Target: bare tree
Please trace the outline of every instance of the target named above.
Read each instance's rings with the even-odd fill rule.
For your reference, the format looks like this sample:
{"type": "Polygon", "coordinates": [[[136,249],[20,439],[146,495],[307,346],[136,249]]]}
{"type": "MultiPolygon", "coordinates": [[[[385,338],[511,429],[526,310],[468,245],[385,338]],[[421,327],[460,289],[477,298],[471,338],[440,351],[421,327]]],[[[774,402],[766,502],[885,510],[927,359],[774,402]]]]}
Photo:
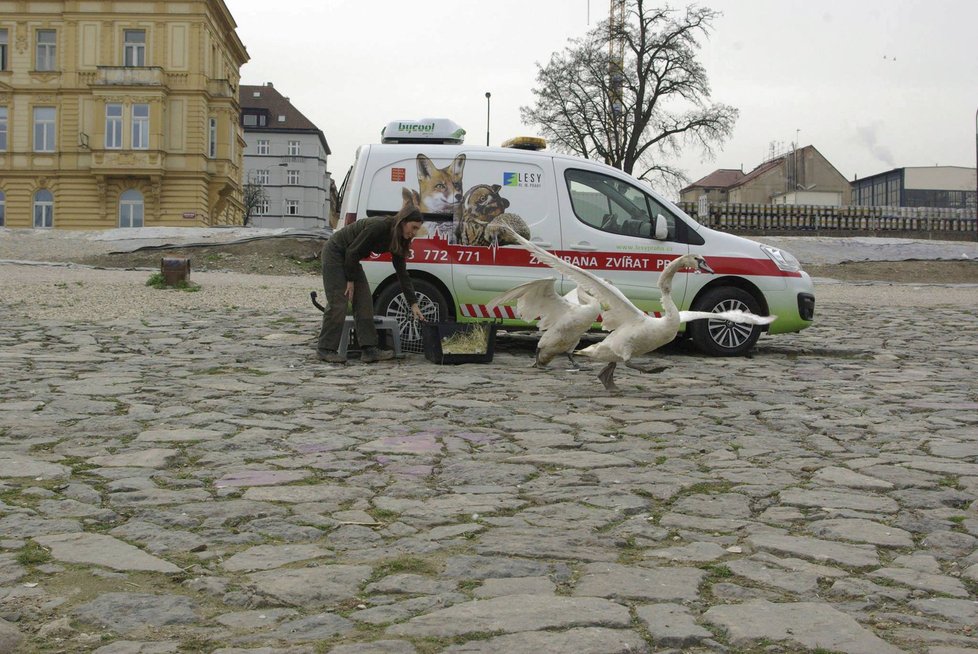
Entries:
{"type": "Polygon", "coordinates": [[[643,179],[659,181],[676,188],[687,180],[684,172],[669,163],[686,147],[696,147],[709,159],[717,146],[730,136],[739,112],[735,107],[711,102],[708,75],[696,57],[700,46],[697,38],[707,36],[718,12],[691,4],[685,10],[653,9],[643,0],[628,0],[622,21],[604,21],[582,39],[573,39],[563,53],[554,53],[546,67],[538,64],[537,87],[533,89],[535,105],[520,107],[523,124],[537,126],[554,149],[599,160],[643,179]]]}
{"type": "Polygon", "coordinates": [[[267,201],[267,194],[263,186],[250,180],[243,186],[244,226],[248,226],[252,215],[255,209],[267,201]]]}

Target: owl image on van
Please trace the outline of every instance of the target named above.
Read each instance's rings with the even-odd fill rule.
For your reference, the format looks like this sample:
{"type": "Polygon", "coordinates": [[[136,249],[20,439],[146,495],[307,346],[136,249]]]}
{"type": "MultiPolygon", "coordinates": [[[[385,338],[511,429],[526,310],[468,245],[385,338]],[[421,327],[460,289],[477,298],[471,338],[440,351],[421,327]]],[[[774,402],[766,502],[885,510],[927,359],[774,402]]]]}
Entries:
{"type": "Polygon", "coordinates": [[[458,245],[487,247],[501,245],[517,245],[517,241],[503,226],[507,226],[526,239],[530,239],[530,231],[524,220],[518,214],[505,212],[511,202],[500,195],[501,185],[480,184],[470,188],[465,194],[461,203],[455,208],[455,222],[454,243],[458,245]]]}
{"type": "Polygon", "coordinates": [[[453,227],[451,218],[463,197],[463,184],[462,180],[466,154],[458,154],[449,165],[439,169],[430,158],[423,154],[418,154],[416,158],[417,166],[419,209],[428,219],[430,214],[446,214],[445,220],[426,220],[424,227],[430,237],[449,241],[452,235],[453,227]]]}

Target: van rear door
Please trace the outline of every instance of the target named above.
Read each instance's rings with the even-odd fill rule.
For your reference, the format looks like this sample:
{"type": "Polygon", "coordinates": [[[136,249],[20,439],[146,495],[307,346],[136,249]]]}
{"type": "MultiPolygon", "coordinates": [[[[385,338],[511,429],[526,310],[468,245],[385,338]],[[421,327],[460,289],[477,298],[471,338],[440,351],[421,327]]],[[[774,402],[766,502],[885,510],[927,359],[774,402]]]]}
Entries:
{"type": "MultiPolygon", "coordinates": [[[[561,218],[561,255],[581,267],[589,269],[613,283],[642,310],[650,313],[661,311],[660,292],[656,284],[661,271],[670,261],[688,252],[688,245],[675,240],[677,219],[635,180],[610,168],[594,166],[582,161],[559,158],[554,161],[561,218]],[[661,213],[669,226],[669,236],[663,240],[654,239],[655,219],[661,213]]],[[[677,274],[673,286],[673,300],[681,307],[686,289],[686,274],[677,274]]],[[[567,282],[567,291],[573,282],[567,282]]]]}

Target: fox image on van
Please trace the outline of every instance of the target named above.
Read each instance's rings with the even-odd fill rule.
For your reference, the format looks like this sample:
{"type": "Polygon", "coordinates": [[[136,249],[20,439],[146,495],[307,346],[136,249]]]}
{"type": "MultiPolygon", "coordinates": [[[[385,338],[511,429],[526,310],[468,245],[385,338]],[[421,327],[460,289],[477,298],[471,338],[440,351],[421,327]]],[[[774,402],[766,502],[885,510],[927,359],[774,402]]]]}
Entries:
{"type": "Polygon", "coordinates": [[[502,187],[498,184],[479,184],[466,191],[462,202],[456,207],[455,218],[455,243],[459,245],[488,247],[495,245],[517,244],[508,230],[501,228],[504,224],[525,238],[530,239],[530,231],[520,216],[505,211],[510,205],[510,201],[502,197],[499,192],[502,187]]]}
{"type": "Polygon", "coordinates": [[[419,187],[420,209],[423,213],[434,213],[453,214],[456,206],[463,199],[463,184],[462,180],[465,161],[465,154],[458,154],[451,163],[444,168],[437,168],[432,160],[423,154],[417,154],[417,174],[419,187]]]}

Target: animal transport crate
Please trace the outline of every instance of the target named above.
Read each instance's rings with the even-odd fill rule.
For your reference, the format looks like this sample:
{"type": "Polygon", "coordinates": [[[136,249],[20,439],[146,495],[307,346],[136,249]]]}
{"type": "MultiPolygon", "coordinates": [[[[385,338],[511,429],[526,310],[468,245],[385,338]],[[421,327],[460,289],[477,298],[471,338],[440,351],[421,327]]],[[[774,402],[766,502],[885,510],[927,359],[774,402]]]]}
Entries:
{"type": "Polygon", "coordinates": [[[490,322],[458,323],[452,322],[434,322],[421,324],[424,354],[429,361],[441,365],[447,364],[488,363],[493,359],[496,334],[498,323],[490,322]]]}

